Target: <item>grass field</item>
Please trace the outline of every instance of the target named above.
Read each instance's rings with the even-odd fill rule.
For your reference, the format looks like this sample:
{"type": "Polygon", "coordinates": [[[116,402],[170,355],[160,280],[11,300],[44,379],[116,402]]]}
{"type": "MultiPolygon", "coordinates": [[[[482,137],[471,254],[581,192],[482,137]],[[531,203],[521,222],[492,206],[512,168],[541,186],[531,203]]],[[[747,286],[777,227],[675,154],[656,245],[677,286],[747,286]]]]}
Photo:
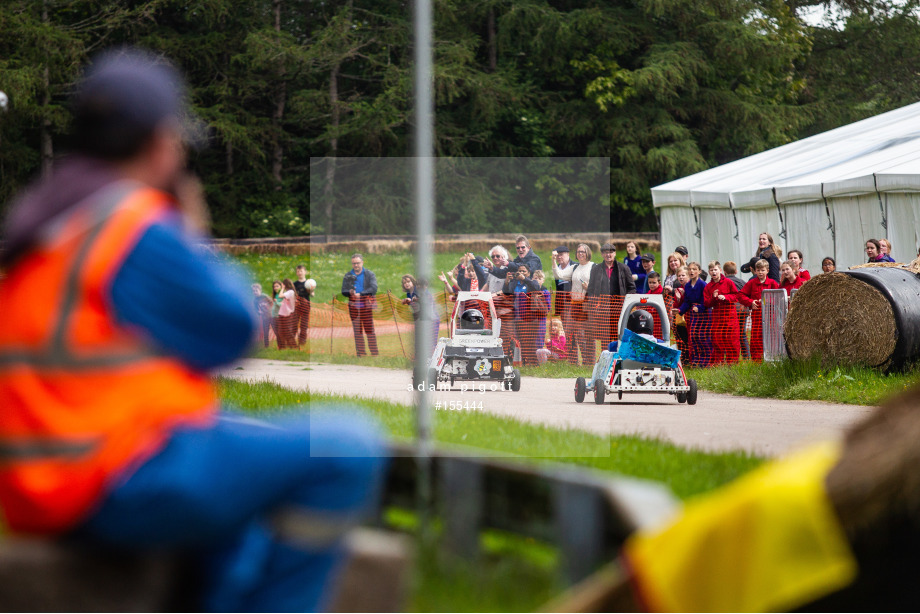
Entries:
{"type": "Polygon", "coordinates": [[[916,366],[903,373],[883,374],[871,368],[851,367],[822,368],[818,360],[799,362],[787,360],[760,364],[745,362],[730,366],[688,370],[688,377],[696,378],[702,389],[742,396],[788,399],[814,400],[863,405],[876,405],[891,396],[905,391],[920,382],[920,369],[916,366]]]}
{"type": "MultiPolygon", "coordinates": [[[[683,499],[713,489],[758,466],[763,460],[747,453],[707,453],[687,450],[662,441],[633,437],[601,437],[577,431],[564,431],[473,412],[436,412],[434,419],[434,438],[442,445],[456,444],[498,451],[513,449],[528,456],[518,459],[524,464],[565,463],[609,473],[661,481],[683,499]]],[[[409,610],[414,611],[532,611],[548,601],[564,587],[558,575],[559,555],[554,547],[528,538],[496,531],[485,531],[481,536],[482,555],[476,563],[448,558],[433,545],[423,547],[418,551],[409,610]]],[[[290,390],[270,382],[246,383],[223,378],[219,382],[222,397],[227,405],[259,416],[280,407],[292,411],[302,410],[309,404],[350,405],[375,417],[393,440],[412,440],[414,431],[413,408],[381,401],[355,399],[290,390]]],[[[385,511],[384,519],[391,527],[411,532],[416,524],[413,511],[393,508],[385,511]]]]}

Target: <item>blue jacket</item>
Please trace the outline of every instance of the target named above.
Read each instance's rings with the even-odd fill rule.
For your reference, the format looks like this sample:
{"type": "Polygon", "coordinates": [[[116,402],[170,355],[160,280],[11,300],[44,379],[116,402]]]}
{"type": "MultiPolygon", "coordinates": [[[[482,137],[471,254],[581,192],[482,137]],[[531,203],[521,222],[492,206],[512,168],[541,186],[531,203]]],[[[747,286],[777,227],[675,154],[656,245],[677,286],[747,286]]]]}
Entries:
{"type": "Polygon", "coordinates": [[[624,257],[623,262],[629,269],[632,274],[637,276],[635,283],[638,293],[647,293],[647,291],[642,289],[644,286],[646,279],[646,272],[642,266],[641,257],[637,255],[634,259],[629,259],[628,257],[624,257]]]}
{"type": "MultiPolygon", "coordinates": [[[[518,256],[512,261],[512,265],[526,264],[530,272],[531,277],[536,270],[542,270],[542,262],[541,260],[531,248],[525,257],[518,256]]],[[[517,269],[513,267],[513,271],[517,269]]]]}
{"type": "Polygon", "coordinates": [[[707,284],[702,279],[698,279],[695,288],[690,281],[684,287],[685,293],[681,303],[679,313],[683,315],[690,311],[693,305],[698,305],[698,313],[707,313],[704,303],[704,298],[703,293],[704,289],[707,284]]]}
{"type": "MultiPolygon", "coordinates": [[[[376,295],[378,289],[376,277],[374,273],[365,267],[363,270],[364,276],[364,288],[360,295],[364,296],[371,296],[376,295]]],[[[350,270],[344,275],[343,280],[341,293],[346,297],[350,297],[350,290],[354,289],[357,277],[353,270],[350,270]]]]}

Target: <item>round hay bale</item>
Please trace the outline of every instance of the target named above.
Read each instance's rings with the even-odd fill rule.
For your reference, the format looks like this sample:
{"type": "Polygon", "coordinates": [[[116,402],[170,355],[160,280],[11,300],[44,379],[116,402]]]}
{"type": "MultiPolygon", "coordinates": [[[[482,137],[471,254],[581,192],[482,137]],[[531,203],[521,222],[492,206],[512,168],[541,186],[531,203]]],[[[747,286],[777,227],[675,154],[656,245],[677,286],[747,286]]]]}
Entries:
{"type": "Polygon", "coordinates": [[[876,262],[874,263],[870,263],[855,265],[848,267],[848,270],[882,267],[883,268],[904,268],[908,266],[904,263],[888,262],[876,262]]]}
{"type": "Polygon", "coordinates": [[[868,284],[844,273],[830,273],[816,276],[801,287],[790,302],[784,330],[788,353],[791,359],[804,360],[819,356],[823,364],[858,365],[885,368],[889,367],[898,337],[897,325],[890,302],[879,290],[868,284]]]}
{"type": "Polygon", "coordinates": [[[910,262],[907,267],[908,270],[914,273],[920,273],[920,256],[919,257],[910,262]]]}

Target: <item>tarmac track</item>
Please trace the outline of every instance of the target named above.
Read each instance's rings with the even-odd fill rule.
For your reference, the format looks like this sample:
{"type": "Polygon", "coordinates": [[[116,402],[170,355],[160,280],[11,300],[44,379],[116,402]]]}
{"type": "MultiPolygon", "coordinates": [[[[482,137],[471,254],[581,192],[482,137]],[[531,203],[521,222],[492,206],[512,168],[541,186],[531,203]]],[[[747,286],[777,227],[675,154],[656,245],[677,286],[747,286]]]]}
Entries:
{"type": "MultiPolygon", "coordinates": [[[[520,391],[461,391],[459,381],[452,392],[438,392],[432,395],[432,402],[469,404],[482,405],[481,411],[558,428],[572,428],[599,434],[637,434],[664,439],[686,447],[712,451],[745,450],[767,456],[775,456],[813,440],[836,435],[871,412],[871,407],[808,401],[789,401],[731,396],[700,391],[696,406],[677,403],[673,396],[656,394],[626,394],[621,401],[610,395],[605,405],[595,405],[590,393],[583,404],[576,403],[573,395],[574,380],[524,377],[520,391]]],[[[270,380],[289,388],[386,400],[409,405],[414,403],[410,372],[353,365],[335,365],[311,363],[293,363],[263,359],[246,359],[220,371],[220,375],[253,381],[270,380]]]]}

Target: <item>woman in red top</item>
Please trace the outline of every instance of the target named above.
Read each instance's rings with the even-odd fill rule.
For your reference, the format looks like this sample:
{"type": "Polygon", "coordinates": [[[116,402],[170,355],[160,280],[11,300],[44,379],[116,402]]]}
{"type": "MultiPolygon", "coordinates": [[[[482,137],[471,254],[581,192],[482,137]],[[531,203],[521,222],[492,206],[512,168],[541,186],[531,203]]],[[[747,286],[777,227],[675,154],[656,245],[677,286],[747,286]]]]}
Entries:
{"type": "Polygon", "coordinates": [[[703,290],[704,306],[712,309],[711,323],[713,351],[712,360],[713,365],[738,363],[740,350],[738,321],[734,305],[738,300],[738,290],[734,283],[722,275],[721,264],[717,261],[711,261],[709,267],[710,281],[703,290]]]}
{"type": "Polygon", "coordinates": [[[741,290],[738,299],[741,304],[751,308],[751,328],[752,332],[750,345],[751,351],[751,359],[756,362],[762,362],[764,350],[763,345],[762,304],[762,292],[766,289],[779,289],[779,285],[775,280],[768,278],[769,264],[766,260],[760,260],[755,265],[755,277],[748,281],[741,290]]]}
{"type": "Polygon", "coordinates": [[[788,261],[792,263],[797,276],[803,280],[803,283],[811,278],[810,274],[803,266],[803,253],[799,250],[790,250],[788,253],[788,261]]]}
{"type": "Polygon", "coordinates": [[[787,295],[791,297],[792,291],[801,287],[806,281],[797,275],[793,263],[788,260],[781,265],[780,270],[781,281],[780,288],[786,291],[787,295]]]}

